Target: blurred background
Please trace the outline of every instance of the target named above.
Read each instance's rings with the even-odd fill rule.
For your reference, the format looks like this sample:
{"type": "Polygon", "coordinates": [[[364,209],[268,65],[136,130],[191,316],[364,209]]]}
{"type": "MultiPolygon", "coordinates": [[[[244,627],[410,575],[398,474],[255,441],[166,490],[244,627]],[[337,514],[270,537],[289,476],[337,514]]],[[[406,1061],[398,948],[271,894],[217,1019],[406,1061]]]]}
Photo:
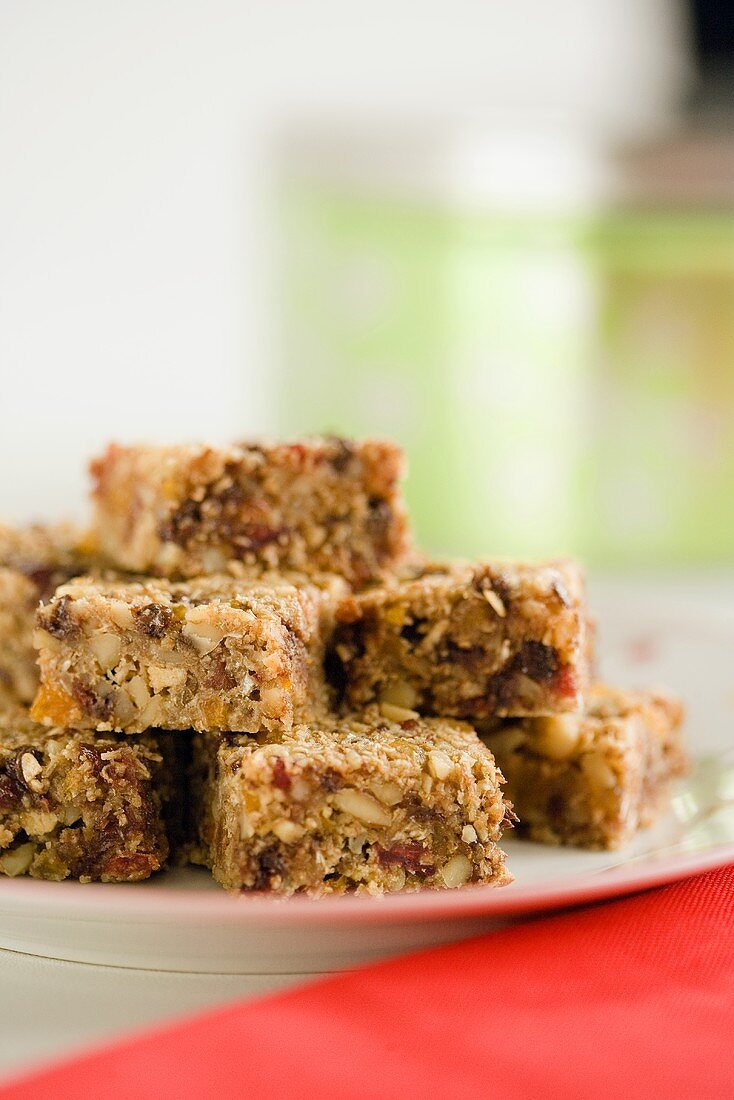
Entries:
{"type": "Polygon", "coordinates": [[[374,0],[368,5],[339,0],[4,0],[0,4],[0,444],[0,513],[18,519],[83,512],[86,458],[109,440],[233,439],[252,434],[322,432],[392,435],[407,448],[411,470],[408,491],[419,536],[429,549],[468,554],[580,554],[598,568],[734,564],[734,14],[721,0],[513,0],[374,0]]]}

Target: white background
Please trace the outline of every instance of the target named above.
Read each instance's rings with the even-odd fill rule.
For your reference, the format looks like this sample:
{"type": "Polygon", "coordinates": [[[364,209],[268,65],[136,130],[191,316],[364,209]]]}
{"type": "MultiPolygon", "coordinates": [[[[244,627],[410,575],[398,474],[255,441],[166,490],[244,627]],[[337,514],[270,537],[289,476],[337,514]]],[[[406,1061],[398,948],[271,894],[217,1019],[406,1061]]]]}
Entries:
{"type": "Polygon", "coordinates": [[[478,0],[272,0],[0,0],[0,514],[20,518],[77,511],[83,496],[85,458],[109,439],[231,438],[277,428],[269,235],[270,153],[275,140],[305,120],[328,125],[418,122],[456,127],[483,126],[498,115],[581,121],[598,132],[657,115],[680,71],[678,7],[670,0],[518,0],[511,4],[478,0]]]}

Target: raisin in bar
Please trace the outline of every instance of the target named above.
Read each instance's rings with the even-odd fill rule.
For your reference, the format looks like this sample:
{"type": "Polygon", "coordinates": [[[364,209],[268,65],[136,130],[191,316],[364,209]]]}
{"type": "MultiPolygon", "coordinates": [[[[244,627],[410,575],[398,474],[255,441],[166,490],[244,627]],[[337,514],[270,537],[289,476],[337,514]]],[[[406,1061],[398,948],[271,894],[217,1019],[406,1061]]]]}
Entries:
{"type": "Polygon", "coordinates": [[[194,739],[193,815],[199,837],[191,858],[210,867],[218,883],[230,890],[320,894],[355,891],[373,894],[403,889],[456,887],[471,882],[499,886],[511,881],[499,843],[503,827],[513,819],[501,793],[502,778],[490,753],[470,726],[438,720],[387,721],[377,713],[297,727],[285,734],[253,736],[201,734],[194,739]]]}
{"type": "Polygon", "coordinates": [[[32,721],[19,706],[0,706],[0,873],[12,877],[25,874],[41,879],[119,882],[143,880],[163,866],[169,851],[165,818],[166,809],[172,802],[172,769],[168,734],[131,738],[112,735],[93,736],[62,729],[49,730],[32,721]]]}
{"type": "Polygon", "coordinates": [[[59,588],[51,601],[38,610],[36,638],[42,682],[32,709],[33,718],[45,724],[87,729],[141,732],[149,728],[251,731],[288,728],[297,716],[327,706],[322,664],[325,641],[331,628],[337,592],[343,594],[347,586],[337,578],[323,578],[321,583],[297,587],[284,581],[246,580],[214,576],[186,582],[106,580],[83,577],[59,588]]]}
{"type": "Polygon", "coordinates": [[[18,528],[0,524],[0,684],[23,703],[31,703],[38,685],[38,674],[33,639],[36,609],[40,601],[48,598],[56,587],[90,568],[90,557],[78,549],[79,535],[71,527],[34,525],[18,528]]]}
{"type": "Polygon", "coordinates": [[[517,723],[506,722],[485,738],[507,778],[507,793],[520,819],[519,830],[536,841],[598,849],[617,848],[626,843],[638,829],[650,824],[665,805],[672,780],[684,773],[687,765],[681,730],[683,708],[678,700],[663,692],[628,692],[597,685],[589,691],[585,713],[524,720],[517,723]]]}
{"type": "Polygon", "coordinates": [[[428,713],[476,720],[491,715],[545,715],[579,708],[588,675],[588,637],[582,573],[574,563],[561,561],[534,565],[517,563],[454,563],[417,566],[401,581],[369,589],[344,602],[328,662],[329,671],[348,708],[359,708],[375,700],[428,713]]]}
{"type": "Polygon", "coordinates": [[[204,446],[138,447],[110,446],[104,456],[92,463],[97,535],[101,551],[121,569],[182,578],[223,571],[239,564],[260,564],[270,568],[339,573],[355,586],[380,577],[404,557],[408,547],[406,514],[399,487],[404,465],[402,452],[392,443],[373,440],[361,442],[328,438],[286,443],[247,443],[221,448],[204,446]]]}

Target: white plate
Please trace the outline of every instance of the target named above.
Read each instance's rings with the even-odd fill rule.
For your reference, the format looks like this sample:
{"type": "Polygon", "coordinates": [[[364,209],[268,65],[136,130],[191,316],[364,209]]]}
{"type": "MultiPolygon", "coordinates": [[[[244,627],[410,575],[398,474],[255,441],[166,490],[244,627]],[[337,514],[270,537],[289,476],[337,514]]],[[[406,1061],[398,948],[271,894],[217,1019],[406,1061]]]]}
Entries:
{"type": "Polygon", "coordinates": [[[214,887],[206,872],[191,869],[172,871],[146,883],[126,886],[53,884],[21,879],[0,882],[0,947],[53,958],[138,968],[206,973],[261,974],[307,974],[343,968],[381,956],[443,942],[484,931],[517,916],[625,894],[675,880],[734,860],[734,679],[730,670],[734,646],[734,620],[728,611],[648,597],[636,590],[626,598],[614,590],[596,602],[603,629],[603,670],[609,680],[625,684],[666,683],[681,692],[689,707],[688,739],[697,762],[693,775],[678,788],[669,814],[622,852],[599,853],[550,848],[511,839],[505,845],[516,882],[500,890],[483,887],[390,896],[384,898],[272,899],[256,896],[231,897],[214,887]]]}

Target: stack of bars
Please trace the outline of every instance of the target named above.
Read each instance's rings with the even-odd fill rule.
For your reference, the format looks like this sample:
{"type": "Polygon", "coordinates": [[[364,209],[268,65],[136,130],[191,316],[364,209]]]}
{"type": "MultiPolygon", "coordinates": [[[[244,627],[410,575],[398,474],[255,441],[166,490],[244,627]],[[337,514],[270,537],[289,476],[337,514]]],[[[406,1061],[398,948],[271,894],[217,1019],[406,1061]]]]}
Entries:
{"type": "Polygon", "coordinates": [[[621,846],[664,805],[671,781],[684,770],[680,704],[665,693],[624,691],[589,683],[593,644],[580,569],[574,562],[431,562],[413,551],[401,494],[403,455],[392,443],[327,438],[293,443],[111,448],[92,464],[94,515],[91,531],[83,540],[67,528],[0,529],[0,870],[7,875],[112,882],[142,880],[172,862],[204,864],[225,889],[317,894],[504,884],[513,879],[499,844],[509,826],[537,841],[600,848],[621,846]]]}

